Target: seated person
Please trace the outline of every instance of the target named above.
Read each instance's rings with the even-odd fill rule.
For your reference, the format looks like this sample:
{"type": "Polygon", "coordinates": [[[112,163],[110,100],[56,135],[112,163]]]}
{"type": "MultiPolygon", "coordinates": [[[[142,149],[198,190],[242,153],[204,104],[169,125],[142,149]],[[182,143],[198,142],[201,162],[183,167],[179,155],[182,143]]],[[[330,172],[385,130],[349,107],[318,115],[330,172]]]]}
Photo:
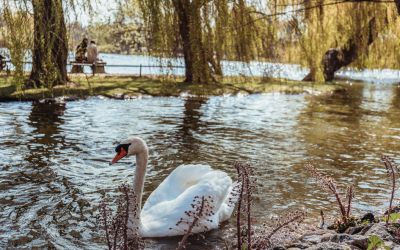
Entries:
{"type": "Polygon", "coordinates": [[[91,63],[96,62],[102,62],[102,60],[98,58],[98,53],[99,55],[100,51],[98,51],[97,46],[94,40],[93,39],[90,43],[90,44],[87,49],[88,56],[87,61],[91,63]]]}
{"type": "Polygon", "coordinates": [[[7,57],[2,56],[2,54],[0,54],[0,70],[4,69],[6,66],[6,64],[3,60],[7,57]]]}
{"type": "Polygon", "coordinates": [[[75,55],[75,59],[77,62],[81,62],[84,63],[88,60],[86,56],[85,55],[87,50],[87,46],[88,40],[89,39],[85,38],[83,40],[77,47],[75,55]]]}

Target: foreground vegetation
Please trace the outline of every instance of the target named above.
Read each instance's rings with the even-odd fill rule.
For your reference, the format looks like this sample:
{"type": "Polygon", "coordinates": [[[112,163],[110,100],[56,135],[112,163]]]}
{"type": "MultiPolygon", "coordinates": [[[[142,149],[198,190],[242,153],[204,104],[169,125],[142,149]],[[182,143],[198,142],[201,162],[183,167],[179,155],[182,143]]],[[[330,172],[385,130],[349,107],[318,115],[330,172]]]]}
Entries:
{"type": "Polygon", "coordinates": [[[93,96],[100,95],[108,97],[121,98],[125,96],[137,96],[141,95],[158,96],[179,96],[183,93],[195,95],[225,95],[242,93],[243,94],[278,93],[294,94],[303,93],[312,93],[316,92],[325,93],[332,93],[346,90],[342,85],[331,83],[319,84],[282,79],[274,79],[270,81],[265,81],[260,77],[225,77],[217,83],[204,85],[198,84],[189,84],[183,82],[184,78],[141,77],[135,76],[96,76],[82,75],[71,77],[71,82],[66,85],[59,85],[51,89],[39,87],[17,91],[17,88],[12,83],[12,77],[6,76],[0,76],[0,101],[24,101],[63,96],[77,96],[83,98],[87,96],[93,96]]]}
{"type": "MultiPolygon", "coordinates": [[[[384,216],[368,213],[361,217],[356,217],[351,214],[352,202],[355,195],[355,188],[353,183],[349,183],[346,192],[331,175],[325,175],[317,170],[310,164],[305,165],[320,188],[331,198],[337,202],[340,216],[334,219],[332,223],[324,229],[324,215],[321,209],[322,223],[316,227],[305,226],[303,222],[307,214],[304,210],[289,213],[285,216],[271,216],[271,221],[258,226],[253,224],[256,220],[251,215],[253,204],[253,194],[258,192],[257,174],[254,169],[247,164],[243,165],[237,162],[233,164],[237,171],[238,184],[234,186],[231,193],[237,199],[230,199],[229,205],[236,208],[235,218],[237,226],[235,239],[228,239],[229,245],[225,239],[226,249],[248,250],[253,249],[306,249],[310,250],[323,249],[330,250],[347,249],[360,250],[395,249],[400,242],[400,214],[393,212],[400,212],[400,207],[392,207],[396,185],[396,179],[400,174],[395,160],[387,156],[382,156],[381,160],[391,180],[392,187],[389,207],[384,216]]],[[[129,229],[128,224],[128,218],[131,202],[136,203],[136,199],[130,186],[124,183],[119,188],[122,193],[118,201],[119,205],[117,211],[112,211],[105,200],[101,201],[97,218],[97,223],[100,229],[104,230],[108,249],[144,249],[144,242],[137,233],[137,228],[129,229]],[[128,241],[128,231],[133,231],[132,238],[128,241]]],[[[183,236],[182,241],[178,243],[178,250],[185,248],[185,243],[189,235],[193,235],[192,231],[193,227],[201,227],[205,232],[209,230],[199,220],[207,221],[213,213],[212,196],[194,197],[191,211],[185,211],[185,215],[175,224],[181,228],[183,236]],[[179,226],[185,224],[183,228],[179,226]]],[[[137,205],[133,205],[133,214],[137,213],[137,205]]],[[[198,240],[206,236],[199,234],[198,240]]]]}

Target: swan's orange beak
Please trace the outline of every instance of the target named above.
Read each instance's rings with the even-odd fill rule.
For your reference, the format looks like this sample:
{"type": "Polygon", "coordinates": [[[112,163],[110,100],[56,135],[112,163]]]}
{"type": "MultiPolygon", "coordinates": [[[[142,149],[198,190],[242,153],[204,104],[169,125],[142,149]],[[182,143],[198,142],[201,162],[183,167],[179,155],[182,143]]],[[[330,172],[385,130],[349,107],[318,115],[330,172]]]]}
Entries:
{"type": "Polygon", "coordinates": [[[121,150],[121,151],[117,153],[115,157],[114,156],[113,160],[108,164],[111,165],[115,163],[128,154],[127,153],[122,147],[121,150]]]}

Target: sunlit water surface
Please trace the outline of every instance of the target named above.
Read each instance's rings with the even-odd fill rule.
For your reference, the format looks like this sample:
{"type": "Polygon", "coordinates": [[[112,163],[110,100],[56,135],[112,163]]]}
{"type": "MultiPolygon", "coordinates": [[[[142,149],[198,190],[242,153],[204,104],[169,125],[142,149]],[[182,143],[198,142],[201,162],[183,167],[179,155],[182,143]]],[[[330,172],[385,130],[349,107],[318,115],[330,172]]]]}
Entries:
{"type": "MultiPolygon", "coordinates": [[[[114,155],[114,148],[122,140],[130,136],[140,136],[147,142],[150,151],[149,164],[144,190],[144,200],[178,165],[192,163],[210,164],[214,169],[225,171],[235,180],[235,171],[231,163],[238,161],[251,164],[259,175],[259,190],[254,203],[254,215],[257,223],[265,222],[270,214],[283,214],[300,208],[309,212],[309,222],[315,221],[321,209],[327,214],[337,213],[336,204],[326,199],[326,195],[319,190],[304,165],[310,162],[324,173],[333,175],[344,188],[350,182],[354,182],[356,187],[355,209],[360,212],[373,210],[385,204],[390,193],[388,179],[379,158],[384,153],[399,160],[400,132],[400,88],[396,86],[353,83],[346,92],[333,95],[251,95],[247,97],[210,97],[202,103],[178,98],[153,98],[130,101],[92,99],[81,102],[69,102],[65,104],[23,103],[13,102],[0,104],[0,248],[41,249],[106,249],[95,221],[99,201],[106,198],[115,207],[115,200],[118,194],[117,186],[126,181],[132,183],[135,167],[135,158],[127,158],[112,166],[107,165],[114,155]]],[[[234,220],[232,219],[207,235],[204,241],[192,241],[192,248],[201,249],[224,247],[223,236],[231,239],[234,220]]],[[[147,249],[175,249],[180,238],[146,239],[147,249]]]]}
{"type": "MultiPolygon", "coordinates": [[[[185,75],[184,60],[181,58],[177,59],[171,58],[160,58],[148,56],[127,55],[100,53],[99,58],[108,64],[104,70],[109,74],[131,74],[154,75],[185,75]],[[178,67],[169,67],[171,66],[180,66],[178,67]],[[142,68],[138,67],[142,64],[142,68]]],[[[222,61],[221,66],[224,75],[233,76],[243,75],[248,76],[264,76],[278,78],[283,78],[295,80],[301,80],[309,73],[309,69],[301,67],[300,65],[277,63],[255,62],[245,63],[233,61],[222,61]]],[[[351,81],[361,81],[380,84],[395,84],[399,86],[400,70],[386,69],[373,69],[357,70],[349,67],[345,67],[335,73],[335,77],[351,81]]],[[[69,53],[68,62],[75,61],[74,51],[69,53]]],[[[84,73],[91,73],[92,71],[89,66],[84,66],[84,73]]],[[[29,63],[24,66],[26,71],[31,71],[32,65],[29,63]]],[[[70,73],[72,66],[68,65],[66,70],[70,73]]],[[[12,64],[7,64],[11,70],[15,69],[12,64]]],[[[31,61],[31,57],[27,56],[26,61],[31,61]]],[[[8,51],[3,49],[6,55],[8,51]]],[[[3,51],[0,47],[0,53],[3,51]]]]}

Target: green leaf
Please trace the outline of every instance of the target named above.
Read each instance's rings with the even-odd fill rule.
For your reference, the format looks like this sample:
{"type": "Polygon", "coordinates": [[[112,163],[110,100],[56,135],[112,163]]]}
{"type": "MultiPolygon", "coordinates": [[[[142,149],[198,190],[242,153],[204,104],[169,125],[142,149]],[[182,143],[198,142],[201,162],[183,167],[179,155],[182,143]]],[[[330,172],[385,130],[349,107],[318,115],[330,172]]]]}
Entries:
{"type": "Polygon", "coordinates": [[[390,250],[390,247],[388,246],[384,246],[382,247],[386,250],[390,250]]]}
{"type": "Polygon", "coordinates": [[[394,222],[398,219],[400,219],[400,214],[395,213],[390,215],[390,219],[393,223],[394,222]]]}
{"type": "MultiPolygon", "coordinates": [[[[400,219],[400,214],[394,213],[390,215],[389,221],[394,222],[398,219],[400,219]]],[[[386,216],[385,216],[381,218],[383,219],[381,220],[386,221],[386,216]]]]}
{"type": "Polygon", "coordinates": [[[373,235],[369,237],[368,242],[369,240],[368,249],[366,250],[370,250],[376,248],[377,248],[384,244],[384,242],[376,236],[374,235],[373,235]]]}
{"type": "MultiPolygon", "coordinates": [[[[242,248],[242,250],[247,250],[248,246],[249,245],[243,245],[242,248]]],[[[389,248],[389,250],[390,250],[390,249],[389,248]]]]}

